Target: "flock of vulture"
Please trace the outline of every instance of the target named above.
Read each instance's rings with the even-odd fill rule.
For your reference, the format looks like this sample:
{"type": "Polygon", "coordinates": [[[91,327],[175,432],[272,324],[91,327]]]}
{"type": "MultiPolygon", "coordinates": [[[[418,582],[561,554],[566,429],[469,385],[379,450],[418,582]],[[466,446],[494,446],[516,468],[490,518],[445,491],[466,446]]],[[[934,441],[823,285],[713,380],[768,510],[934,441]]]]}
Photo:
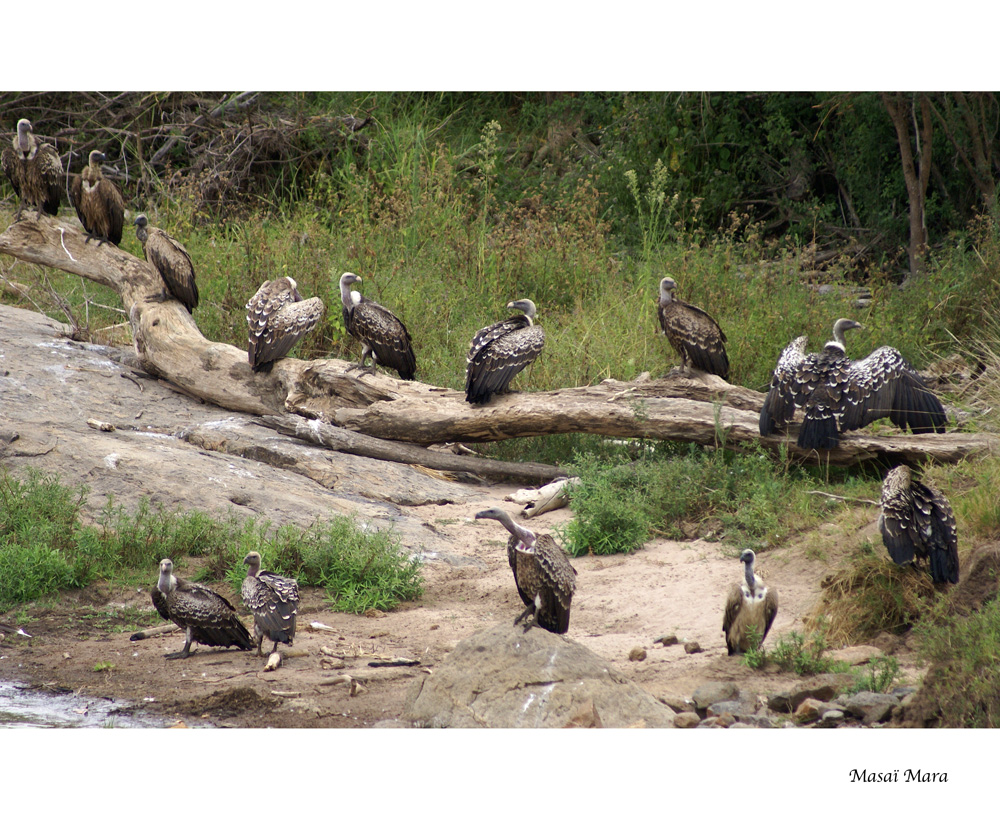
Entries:
{"type": "MultiPolygon", "coordinates": [[[[784,428],[798,409],[804,413],[796,444],[806,451],[837,448],[841,432],[859,429],[882,417],[914,433],[944,432],[946,417],[943,405],[896,349],[884,346],[859,361],[847,357],[845,331],[863,326],[849,319],[837,319],[831,340],[817,353],[806,353],[807,339],[800,335],[780,354],[759,418],[762,437],[784,428]]],[[[206,587],[174,577],[172,561],[164,558],[152,597],[158,613],[187,630],[184,649],[167,657],[187,657],[192,643],[260,650],[263,640],[292,643],[298,599],[297,581],[260,570],[260,555],[250,552],[241,596],[254,617],[255,634],[252,640],[230,603],[206,587]]],[[[915,479],[905,465],[890,469],[883,482],[879,527],[891,558],[897,565],[926,562],[934,583],[957,583],[959,574],[955,520],[948,500],[935,489],[915,479]]],[[[511,533],[506,550],[518,592],[526,607],[515,624],[533,615],[532,624],[558,634],[567,632],[576,573],[564,551],[547,535],[536,535],[499,509],[478,512],[476,519],[495,519],[511,533]]],[[[544,329],[535,324],[536,305],[523,298],[506,304],[519,313],[476,332],[467,356],[466,401],[480,405],[507,391],[513,378],[538,357],[545,343],[544,329]]],[[[247,304],[248,362],[254,372],[268,373],[319,320],[325,307],[319,298],[302,299],[291,276],[264,282],[247,304]]],[[[377,365],[395,370],[401,379],[414,379],[417,367],[411,337],[402,321],[386,308],[351,288],[361,277],[345,272],[339,281],[345,330],[363,346],[358,368],[374,372],[377,365]]],[[[668,277],[660,281],[657,315],[662,331],[680,357],[682,372],[696,370],[729,379],[725,333],[708,313],[675,297],[676,282],[668,277]]],[[[57,214],[64,171],[55,148],[35,138],[29,120],[21,119],[11,145],[4,147],[0,163],[20,199],[15,222],[27,206],[53,216],[57,214]]],[[[777,594],[754,573],[755,553],[747,549],[739,557],[744,566],[742,582],[734,585],[726,601],[723,628],[729,654],[741,654],[766,636],[777,613],[777,594]]],[[[91,151],[88,163],[71,185],[70,199],[90,241],[121,243],[125,200],[115,183],[101,175],[102,152],[91,151]]],[[[140,214],[133,222],[145,256],[164,280],[163,299],[175,298],[192,313],[199,300],[192,259],[183,246],[140,214]]]]}

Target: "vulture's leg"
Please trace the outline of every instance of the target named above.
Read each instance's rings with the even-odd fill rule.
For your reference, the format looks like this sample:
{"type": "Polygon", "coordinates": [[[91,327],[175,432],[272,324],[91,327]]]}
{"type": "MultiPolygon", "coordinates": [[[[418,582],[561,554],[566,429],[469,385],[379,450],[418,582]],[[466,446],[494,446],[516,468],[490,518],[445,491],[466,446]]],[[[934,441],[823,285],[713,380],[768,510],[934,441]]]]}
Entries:
{"type": "Polygon", "coordinates": [[[168,659],[181,659],[189,657],[192,653],[190,647],[193,640],[193,636],[191,627],[188,627],[186,631],[186,639],[184,647],[181,651],[164,655],[168,659]]]}

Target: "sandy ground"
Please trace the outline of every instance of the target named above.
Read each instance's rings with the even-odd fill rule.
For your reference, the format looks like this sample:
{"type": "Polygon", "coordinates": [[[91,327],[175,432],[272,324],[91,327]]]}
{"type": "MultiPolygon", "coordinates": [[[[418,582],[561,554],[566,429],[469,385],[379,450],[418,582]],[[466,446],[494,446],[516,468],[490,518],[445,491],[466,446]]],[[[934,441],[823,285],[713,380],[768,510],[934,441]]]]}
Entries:
{"type": "MultiPolygon", "coordinates": [[[[494,521],[472,521],[475,511],[499,504],[514,513],[517,506],[502,499],[513,487],[480,488],[472,503],[406,508],[450,544],[448,562],[426,555],[424,596],[392,612],[369,617],[331,613],[318,590],[304,590],[296,643],[276,671],[263,672],[264,660],[249,652],[201,648],[187,660],[166,660],[163,654],[180,649],[184,639],[179,631],[137,642],[130,641],[131,626],[105,617],[80,618],[81,611],[110,613],[132,606],[151,607],[147,589],[111,595],[96,587],[65,595],[56,606],[36,608],[31,641],[8,637],[0,646],[0,679],[20,680],[96,698],[116,698],[163,714],[165,723],[206,721],[225,726],[365,727],[400,718],[408,688],[417,676],[429,674],[458,641],[499,621],[513,620],[522,609],[505,556],[506,531],[494,521]]],[[[723,601],[730,585],[739,578],[742,566],[726,545],[698,540],[684,543],[656,539],[634,554],[573,559],[579,574],[569,635],[617,666],[622,672],[656,697],[688,697],[704,681],[736,681],[744,690],[767,693],[792,682],[774,671],[753,671],[727,654],[721,631],[723,601]],[[665,647],[654,640],[673,633],[680,643],[665,647]],[[629,661],[633,648],[646,649],[645,660],[629,661]],[[703,651],[686,654],[683,643],[699,643],[703,651]]],[[[802,617],[813,607],[828,566],[791,547],[762,554],[757,564],[780,594],[780,610],[767,644],[793,629],[802,630],[802,617]]],[[[538,531],[550,531],[571,517],[565,508],[527,522],[538,531]]],[[[228,589],[216,589],[236,601],[228,589]]]]}

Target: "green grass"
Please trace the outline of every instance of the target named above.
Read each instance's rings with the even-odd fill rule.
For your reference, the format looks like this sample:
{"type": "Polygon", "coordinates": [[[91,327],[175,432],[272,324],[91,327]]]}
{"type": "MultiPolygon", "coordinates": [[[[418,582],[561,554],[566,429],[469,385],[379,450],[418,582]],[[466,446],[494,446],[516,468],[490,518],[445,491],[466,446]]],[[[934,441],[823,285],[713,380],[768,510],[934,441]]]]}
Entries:
{"type": "Polygon", "coordinates": [[[633,447],[611,445],[578,453],[570,466],[581,482],[570,488],[573,517],[562,532],[570,554],[630,552],[654,536],[684,540],[696,534],[723,540],[734,557],[747,547],[759,552],[786,543],[790,537],[831,515],[827,504],[808,492],[822,482],[822,472],[814,468],[791,468],[757,447],[741,452],[665,442],[635,442],[633,447]]]}
{"type": "Polygon", "coordinates": [[[933,704],[942,726],[971,728],[1000,727],[1000,601],[993,598],[976,611],[964,616],[930,620],[918,628],[921,656],[932,665],[924,678],[921,696],[926,703],[933,704]]]}
{"type": "Polygon", "coordinates": [[[241,560],[253,549],[265,555],[265,567],[297,577],[301,584],[324,587],[334,610],[353,612],[393,608],[401,600],[412,600],[422,594],[420,562],[413,560],[390,531],[372,530],[343,515],[305,529],[288,525],[277,528],[264,519],[217,518],[197,511],[182,513],[141,502],[131,513],[109,499],[94,525],[81,523],[80,513],[87,491],[65,487],[54,477],[32,472],[20,480],[5,472],[0,475],[0,611],[72,587],[81,587],[98,580],[116,584],[150,584],[156,577],[159,560],[170,556],[180,570],[189,560],[200,567],[192,575],[195,580],[216,580],[228,576],[239,581],[246,575],[241,560]]]}
{"type": "MultiPolygon", "coordinates": [[[[327,523],[314,525],[306,530],[287,526],[278,528],[255,548],[261,555],[264,569],[297,578],[300,584],[324,588],[332,608],[337,611],[359,613],[372,609],[387,611],[395,608],[400,601],[417,599],[422,593],[421,564],[399,547],[398,538],[390,531],[370,528],[347,516],[337,516],[327,523]]],[[[228,567],[226,578],[236,591],[247,574],[241,563],[248,550],[241,548],[229,550],[221,556],[228,567]]]]}

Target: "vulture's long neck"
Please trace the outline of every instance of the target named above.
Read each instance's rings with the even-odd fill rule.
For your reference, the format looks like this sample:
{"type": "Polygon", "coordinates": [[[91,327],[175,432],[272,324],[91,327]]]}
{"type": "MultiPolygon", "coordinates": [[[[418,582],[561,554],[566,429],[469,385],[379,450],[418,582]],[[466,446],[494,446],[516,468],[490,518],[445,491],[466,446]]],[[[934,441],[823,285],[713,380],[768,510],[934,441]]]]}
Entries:
{"type": "Polygon", "coordinates": [[[750,561],[745,564],[745,582],[752,596],[754,595],[756,590],[756,581],[754,573],[754,561],[750,561]]]}
{"type": "Polygon", "coordinates": [[[161,572],[157,585],[158,589],[165,595],[168,595],[177,585],[176,580],[172,574],[173,573],[165,573],[161,572]]]}

